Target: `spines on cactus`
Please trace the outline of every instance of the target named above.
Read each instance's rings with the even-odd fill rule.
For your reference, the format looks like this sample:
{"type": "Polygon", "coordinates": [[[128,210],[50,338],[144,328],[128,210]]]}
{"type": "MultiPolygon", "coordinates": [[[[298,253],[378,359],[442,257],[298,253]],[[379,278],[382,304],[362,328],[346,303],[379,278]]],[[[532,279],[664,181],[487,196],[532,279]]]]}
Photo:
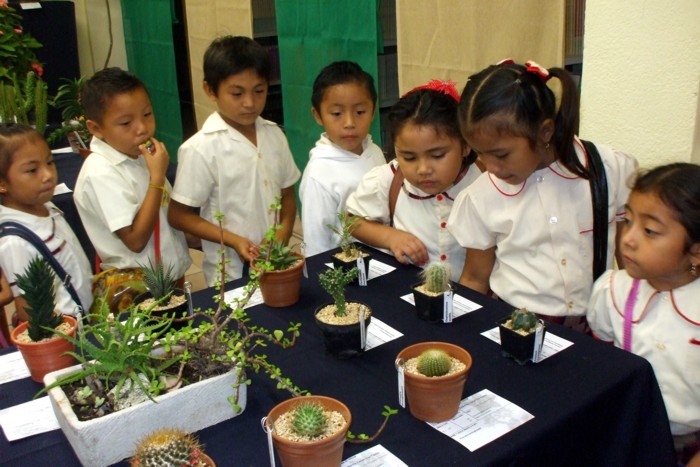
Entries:
{"type": "Polygon", "coordinates": [[[194,436],[177,429],[166,429],[158,430],[144,438],[139,444],[135,454],[131,461],[132,466],[154,467],[183,466],[196,465],[202,454],[202,446],[194,436]]]}
{"type": "Polygon", "coordinates": [[[521,330],[527,333],[536,328],[538,321],[536,314],[527,310],[526,308],[522,308],[514,310],[510,317],[512,325],[512,330],[521,330]]]}
{"type": "Polygon", "coordinates": [[[441,293],[450,289],[451,279],[451,271],[450,264],[446,262],[441,261],[430,263],[421,273],[421,275],[425,286],[430,293],[441,293]]]}
{"type": "Polygon", "coordinates": [[[17,286],[22,290],[22,295],[27,304],[25,311],[29,317],[28,324],[28,333],[31,340],[36,342],[53,335],[51,331],[45,328],[55,329],[63,322],[62,315],[55,313],[55,275],[50,264],[41,257],[37,256],[30,261],[23,274],[16,275],[17,286]]]}
{"type": "Polygon", "coordinates": [[[294,429],[299,435],[312,437],[320,435],[325,431],[327,423],[327,416],[321,404],[305,402],[298,405],[294,410],[292,420],[292,424],[294,429]]]}
{"type": "Polygon", "coordinates": [[[443,351],[438,349],[427,349],[418,357],[417,368],[418,372],[425,376],[432,377],[444,376],[446,374],[450,371],[452,361],[450,355],[443,351]]]}

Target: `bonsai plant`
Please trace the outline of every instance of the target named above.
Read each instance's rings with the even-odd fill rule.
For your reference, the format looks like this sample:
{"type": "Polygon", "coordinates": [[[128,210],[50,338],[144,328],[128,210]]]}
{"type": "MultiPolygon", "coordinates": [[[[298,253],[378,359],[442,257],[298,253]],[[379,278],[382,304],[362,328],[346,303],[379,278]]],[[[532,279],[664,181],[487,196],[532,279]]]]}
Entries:
{"type": "Polygon", "coordinates": [[[330,268],[319,275],[319,281],[324,290],[332,297],[333,302],[327,303],[317,308],[315,312],[315,320],[323,334],[323,339],[326,350],[331,355],[342,358],[356,356],[364,351],[366,340],[366,332],[371,320],[371,309],[365,304],[358,302],[346,303],[345,288],[358,274],[357,266],[349,270],[341,268],[330,268]],[[364,312],[364,318],[360,317],[364,312]]]}
{"type": "Polygon", "coordinates": [[[34,71],[30,71],[21,79],[15,75],[9,76],[9,81],[0,81],[0,122],[13,122],[33,125],[39,133],[43,135],[47,123],[48,101],[46,83],[34,71]]]}
{"type": "Polygon", "coordinates": [[[454,417],[458,410],[464,388],[472,363],[471,355],[465,350],[455,345],[442,342],[425,342],[412,345],[403,349],[398,355],[396,360],[400,375],[403,375],[403,382],[411,414],[418,419],[429,422],[440,422],[448,420],[454,417]]]}
{"type": "Polygon", "coordinates": [[[543,321],[539,320],[536,314],[527,310],[526,308],[515,309],[509,316],[508,316],[499,321],[499,331],[501,343],[501,348],[504,355],[512,357],[517,363],[523,365],[530,361],[537,361],[546,332],[546,327],[543,321]]]}
{"type": "Polygon", "coordinates": [[[161,260],[157,259],[154,265],[149,258],[148,265],[141,265],[140,267],[143,272],[143,278],[147,291],[139,296],[134,300],[139,308],[149,311],[152,317],[159,319],[165,317],[169,317],[173,318],[173,325],[178,326],[182,326],[187,319],[184,315],[188,309],[189,305],[188,300],[183,289],[175,287],[176,281],[173,277],[173,266],[171,263],[167,269],[161,260]]]}
{"type": "Polygon", "coordinates": [[[421,282],[417,283],[412,286],[416,311],[419,318],[431,322],[438,322],[442,321],[445,314],[446,307],[451,307],[452,294],[444,295],[452,290],[451,283],[451,269],[449,263],[441,261],[431,263],[421,271],[421,282]]]}
{"type": "Polygon", "coordinates": [[[132,467],[180,467],[184,466],[215,467],[214,461],[203,452],[203,447],[195,436],[178,429],[162,428],[146,436],[138,443],[135,453],[130,461],[132,467]]]}
{"type": "Polygon", "coordinates": [[[343,208],[337,214],[340,227],[329,223],[327,226],[332,232],[338,236],[340,251],[332,254],[332,260],[335,268],[351,269],[352,267],[357,266],[359,270],[358,277],[352,282],[362,285],[366,285],[368,276],[370,256],[368,252],[362,251],[354,240],[353,233],[359,225],[360,220],[357,216],[349,215],[343,208]]]}
{"type": "Polygon", "coordinates": [[[77,323],[74,317],[58,314],[55,309],[56,300],[55,285],[55,275],[49,263],[41,257],[37,256],[29,262],[23,274],[18,274],[15,279],[18,286],[23,292],[22,296],[27,304],[24,309],[28,317],[28,321],[20,324],[11,333],[11,340],[21,353],[30,371],[31,377],[36,382],[43,382],[44,375],[52,371],[71,366],[74,362],[73,357],[66,353],[73,350],[73,344],[68,340],[59,337],[56,333],[62,333],[66,335],[74,335],[77,328],[77,323]]]}
{"type": "Polygon", "coordinates": [[[87,128],[84,114],[84,110],[80,102],[80,93],[85,81],[85,76],[75,79],[63,79],[64,83],[59,86],[56,95],[50,100],[49,104],[61,111],[62,125],[51,133],[47,139],[48,144],[52,145],[63,138],[66,138],[73,151],[85,156],[89,153],[89,144],[92,136],[87,128]]]}
{"type": "Polygon", "coordinates": [[[251,262],[251,269],[257,270],[260,274],[260,288],[264,303],[271,307],[284,307],[292,305],[298,301],[300,295],[301,281],[305,260],[304,256],[294,251],[292,246],[288,245],[277,237],[277,233],[281,228],[280,221],[281,197],[277,196],[275,202],[269,207],[274,213],[274,221],[266,233],[264,241],[260,246],[259,256],[251,262]]]}

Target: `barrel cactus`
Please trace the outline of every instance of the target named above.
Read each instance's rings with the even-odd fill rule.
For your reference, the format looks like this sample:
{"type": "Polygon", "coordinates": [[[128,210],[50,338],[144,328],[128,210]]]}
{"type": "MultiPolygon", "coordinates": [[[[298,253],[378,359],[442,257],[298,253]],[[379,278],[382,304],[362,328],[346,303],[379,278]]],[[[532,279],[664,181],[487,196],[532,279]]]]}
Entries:
{"type": "Polygon", "coordinates": [[[450,289],[451,279],[451,272],[449,263],[440,261],[431,263],[420,273],[425,287],[429,292],[438,294],[446,291],[450,289]]]}
{"type": "Polygon", "coordinates": [[[327,417],[322,406],[317,403],[300,403],[294,410],[292,419],[292,423],[295,431],[300,435],[312,437],[320,435],[325,431],[327,422],[327,417]]]}
{"type": "Polygon", "coordinates": [[[417,368],[418,372],[425,376],[432,377],[442,376],[448,373],[451,367],[451,356],[442,350],[434,349],[427,349],[418,357],[417,368]]]}
{"type": "Polygon", "coordinates": [[[131,460],[131,465],[144,467],[155,466],[163,467],[172,466],[198,465],[202,451],[202,446],[194,436],[177,429],[160,429],[142,439],[138,446],[135,454],[131,460]]]}
{"type": "Polygon", "coordinates": [[[538,319],[535,313],[529,311],[525,308],[521,308],[513,311],[510,318],[513,330],[521,330],[526,333],[528,333],[535,329],[538,323],[538,319]]]}

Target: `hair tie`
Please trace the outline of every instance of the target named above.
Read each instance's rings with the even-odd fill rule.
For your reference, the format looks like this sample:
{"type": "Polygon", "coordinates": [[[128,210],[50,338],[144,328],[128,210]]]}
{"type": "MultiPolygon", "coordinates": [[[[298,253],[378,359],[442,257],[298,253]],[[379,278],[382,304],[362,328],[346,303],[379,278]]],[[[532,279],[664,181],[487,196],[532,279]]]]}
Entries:
{"type": "Polygon", "coordinates": [[[525,64],[526,72],[533,73],[537,74],[542,82],[545,83],[551,78],[549,71],[545,68],[533,61],[527,61],[525,64]]]}
{"type": "Polygon", "coordinates": [[[508,58],[503,59],[495,64],[495,66],[510,65],[516,64],[512,58],[508,57],[508,58]]]}
{"type": "Polygon", "coordinates": [[[405,93],[402,98],[416,91],[421,90],[430,90],[440,92],[451,97],[458,102],[460,101],[460,96],[456,88],[456,83],[450,80],[441,80],[433,79],[426,84],[416,87],[405,93]]]}

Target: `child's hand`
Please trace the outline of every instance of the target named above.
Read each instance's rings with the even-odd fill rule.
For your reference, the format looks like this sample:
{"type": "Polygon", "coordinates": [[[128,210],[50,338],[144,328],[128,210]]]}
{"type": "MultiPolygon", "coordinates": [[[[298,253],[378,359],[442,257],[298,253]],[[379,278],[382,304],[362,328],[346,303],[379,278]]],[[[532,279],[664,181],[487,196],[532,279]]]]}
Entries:
{"type": "Polygon", "coordinates": [[[429,255],[427,249],[422,241],[410,233],[399,230],[396,230],[395,234],[391,236],[389,248],[400,263],[405,264],[413,263],[419,267],[429,261],[429,255]]]}
{"type": "Polygon", "coordinates": [[[152,182],[155,183],[163,183],[170,160],[167,150],[164,144],[153,137],[149,140],[152,144],[145,143],[140,145],[139,148],[143,157],[146,162],[152,182]]]}
{"type": "Polygon", "coordinates": [[[230,246],[235,249],[241,260],[245,262],[249,262],[255,259],[259,256],[259,246],[247,238],[240,236],[236,235],[233,242],[230,246]]]}

